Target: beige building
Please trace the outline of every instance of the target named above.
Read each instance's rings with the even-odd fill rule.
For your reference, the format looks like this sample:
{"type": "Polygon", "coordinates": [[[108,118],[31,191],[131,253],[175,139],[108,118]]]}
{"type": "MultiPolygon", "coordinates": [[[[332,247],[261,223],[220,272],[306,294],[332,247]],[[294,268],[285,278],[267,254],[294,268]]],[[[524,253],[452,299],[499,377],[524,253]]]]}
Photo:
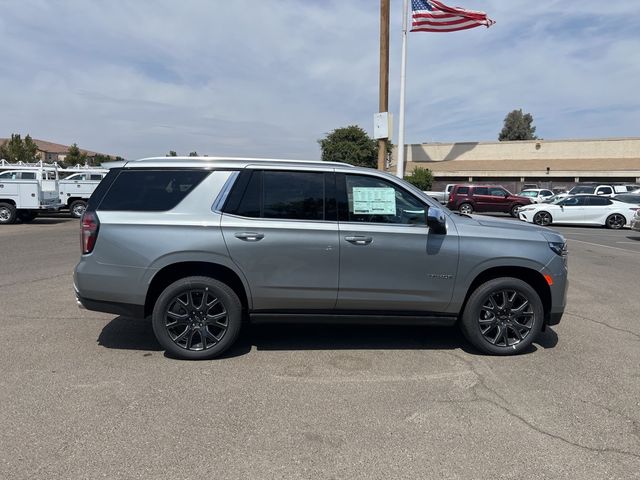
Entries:
{"type": "MultiPolygon", "coordinates": [[[[609,139],[491,142],[435,143],[406,146],[406,174],[410,173],[416,166],[430,169],[434,176],[434,190],[448,183],[466,182],[499,183],[516,192],[525,182],[546,187],[568,187],[578,182],[609,182],[640,183],[640,138],[615,138],[609,139]]],[[[395,149],[388,171],[396,172],[397,152],[395,149]]]]}

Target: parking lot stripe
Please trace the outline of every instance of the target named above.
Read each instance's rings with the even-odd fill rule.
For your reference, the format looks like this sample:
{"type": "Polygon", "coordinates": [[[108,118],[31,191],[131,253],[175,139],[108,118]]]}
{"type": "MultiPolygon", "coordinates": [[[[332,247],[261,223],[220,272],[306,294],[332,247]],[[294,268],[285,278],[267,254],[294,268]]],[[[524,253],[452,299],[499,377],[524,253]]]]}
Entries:
{"type": "Polygon", "coordinates": [[[640,251],[638,251],[627,249],[616,247],[605,245],[589,242],[587,242],[575,239],[569,239],[573,242],[581,243],[589,245],[602,247],[626,252],[636,254],[640,254],[640,251]]]}

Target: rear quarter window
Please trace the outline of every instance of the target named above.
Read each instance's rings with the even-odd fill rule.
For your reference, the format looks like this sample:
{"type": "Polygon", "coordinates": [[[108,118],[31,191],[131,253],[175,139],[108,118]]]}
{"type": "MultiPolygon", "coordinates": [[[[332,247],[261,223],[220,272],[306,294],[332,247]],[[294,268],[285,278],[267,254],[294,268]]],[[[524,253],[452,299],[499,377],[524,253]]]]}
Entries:
{"type": "Polygon", "coordinates": [[[159,170],[141,169],[139,170],[121,170],[119,174],[115,179],[101,201],[98,209],[108,211],[166,211],[175,207],[207,176],[212,172],[198,169],[188,170],[159,170]]]}
{"type": "Polygon", "coordinates": [[[469,187],[458,187],[456,194],[461,195],[468,195],[469,193],[469,187]]]}

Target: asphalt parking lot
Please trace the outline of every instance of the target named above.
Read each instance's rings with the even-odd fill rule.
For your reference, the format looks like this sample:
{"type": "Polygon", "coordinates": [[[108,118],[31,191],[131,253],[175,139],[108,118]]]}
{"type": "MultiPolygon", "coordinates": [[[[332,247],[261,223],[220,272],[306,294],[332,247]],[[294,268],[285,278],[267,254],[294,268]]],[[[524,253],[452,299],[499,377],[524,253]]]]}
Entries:
{"type": "Polygon", "coordinates": [[[164,356],[147,322],[78,310],[73,294],[71,272],[79,256],[78,221],[60,217],[37,219],[33,224],[1,226],[0,297],[0,365],[0,479],[160,478],[323,478],[616,479],[640,478],[640,232],[584,228],[556,228],[570,240],[570,287],[567,311],[561,324],[547,331],[529,353],[516,357],[501,358],[478,355],[455,329],[412,327],[265,326],[245,328],[238,345],[223,359],[205,362],[177,361],[164,356]]]}

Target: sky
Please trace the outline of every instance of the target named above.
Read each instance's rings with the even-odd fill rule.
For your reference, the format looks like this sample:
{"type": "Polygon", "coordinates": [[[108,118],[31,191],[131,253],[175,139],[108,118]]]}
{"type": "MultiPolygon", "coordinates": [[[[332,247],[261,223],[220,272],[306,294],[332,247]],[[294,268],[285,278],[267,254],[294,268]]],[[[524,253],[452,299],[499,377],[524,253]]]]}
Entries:
{"type": "MultiPolygon", "coordinates": [[[[179,0],[0,0],[0,138],[15,133],[125,157],[129,159],[166,154],[169,150],[214,155],[315,159],[321,157],[317,140],[336,128],[356,124],[373,134],[373,113],[378,111],[379,37],[380,2],[376,0],[179,0]]],[[[485,11],[497,22],[493,27],[450,33],[410,33],[408,37],[406,143],[496,140],[506,114],[517,107],[533,114],[538,136],[548,139],[640,136],[640,2],[624,0],[596,1],[456,0],[450,4],[485,11]]],[[[402,0],[391,0],[390,110],[395,116],[394,142],[398,136],[402,0]]]]}

